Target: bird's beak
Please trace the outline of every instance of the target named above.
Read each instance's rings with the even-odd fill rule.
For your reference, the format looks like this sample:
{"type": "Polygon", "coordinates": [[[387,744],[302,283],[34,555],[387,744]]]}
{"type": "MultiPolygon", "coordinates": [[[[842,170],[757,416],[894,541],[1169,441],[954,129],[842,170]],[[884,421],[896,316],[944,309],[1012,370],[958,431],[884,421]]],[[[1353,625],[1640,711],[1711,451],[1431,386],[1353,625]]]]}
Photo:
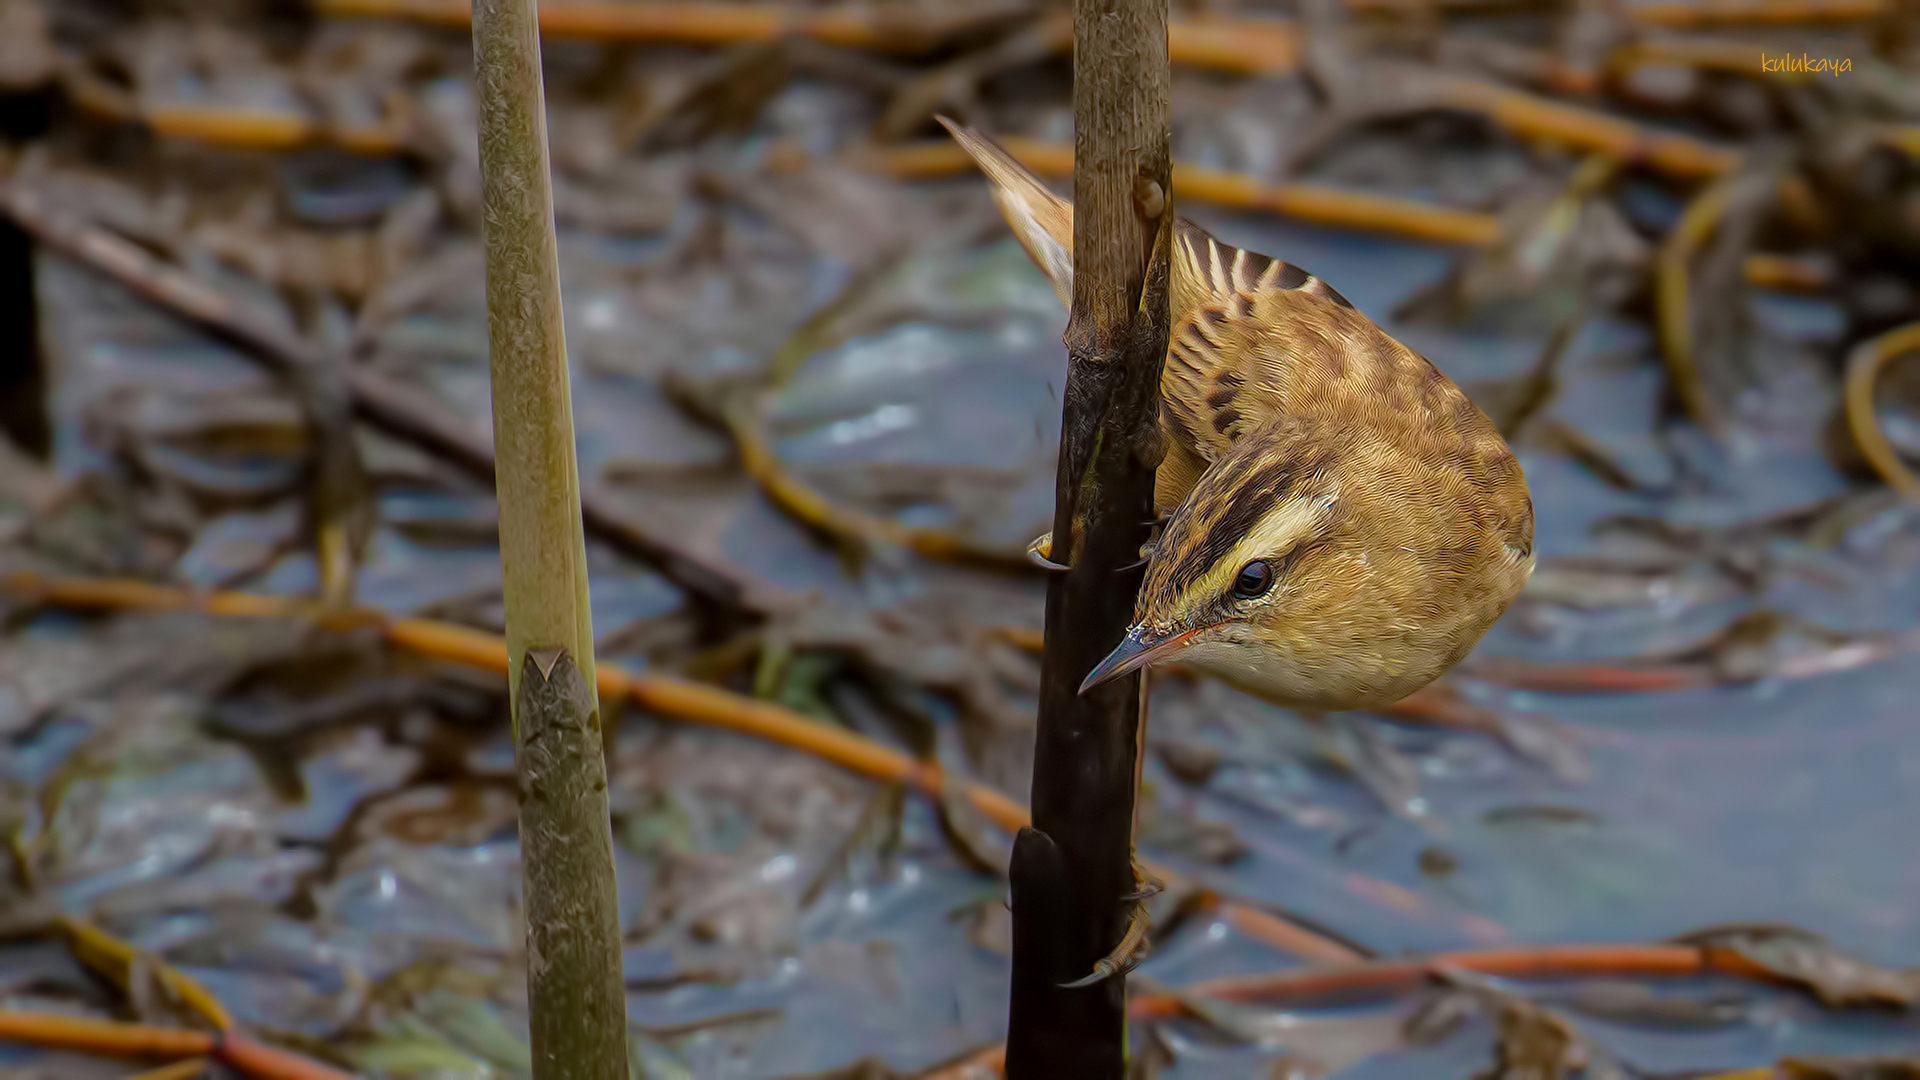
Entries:
{"type": "Polygon", "coordinates": [[[1163,637],[1155,634],[1146,626],[1137,626],[1131,629],[1119,645],[1089,673],[1078,691],[1083,694],[1095,687],[1162,659],[1181,648],[1205,627],[1200,627],[1163,637]]]}

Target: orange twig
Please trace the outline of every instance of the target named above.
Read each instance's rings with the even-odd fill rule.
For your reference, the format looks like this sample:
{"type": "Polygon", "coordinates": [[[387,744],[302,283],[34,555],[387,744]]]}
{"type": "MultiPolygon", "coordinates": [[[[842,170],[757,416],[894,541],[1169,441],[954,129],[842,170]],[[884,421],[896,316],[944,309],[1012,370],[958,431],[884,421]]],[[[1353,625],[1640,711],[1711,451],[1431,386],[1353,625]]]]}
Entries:
{"type": "MultiPolygon", "coordinates": [[[[11,1041],[105,1056],[180,1059],[214,1058],[261,1080],[357,1080],[354,1076],[285,1051],[269,1047],[233,1030],[220,1034],[87,1018],[55,1013],[0,1010],[0,1041],[11,1041]]],[[[177,1071],[194,1062],[179,1062],[145,1075],[150,1080],[156,1077],[191,1076],[195,1073],[177,1071]]]]}
{"type": "Polygon", "coordinates": [[[327,142],[350,152],[373,156],[398,153],[406,148],[405,133],[391,127],[337,127],[299,114],[216,106],[197,105],[193,106],[157,106],[143,110],[136,118],[158,135],[238,149],[284,151],[327,142]]]}
{"type": "Polygon", "coordinates": [[[1721,176],[1737,168],[1742,158],[1738,151],[1680,134],[1652,129],[1584,107],[1563,103],[1492,83],[1452,77],[1440,81],[1439,104],[1478,113],[1517,136],[1543,139],[1643,165],[1667,175],[1684,179],[1700,179],[1721,176]]]}
{"type": "MultiPolygon", "coordinates": [[[[1270,211],[1322,224],[1373,230],[1441,243],[1486,244],[1500,236],[1500,223],[1493,215],[1309,184],[1271,184],[1240,174],[1175,163],[1173,177],[1176,195],[1234,208],[1270,211]]],[[[854,164],[900,179],[921,179],[952,175],[971,168],[971,161],[957,144],[947,141],[904,146],[863,148],[851,157],[854,164]]],[[[1074,159],[1070,145],[1009,136],[995,139],[1027,167],[1044,176],[1071,175],[1074,159]]]]}
{"type": "Polygon", "coordinates": [[[91,1019],[62,1014],[0,1010],[0,1039],[116,1057],[182,1058],[210,1055],[216,1050],[216,1038],[212,1033],[91,1019]]]}
{"type": "MultiPolygon", "coordinates": [[[[875,8],[851,7],[802,12],[789,5],[754,3],[630,3],[573,0],[540,5],[539,20],[542,37],[700,45],[722,45],[773,40],[794,34],[841,47],[912,51],[923,49],[982,19],[979,11],[953,16],[911,16],[875,8]]],[[[395,18],[463,28],[470,26],[470,0],[317,0],[315,11],[327,16],[395,18]]],[[[987,7],[985,16],[1005,16],[1007,7],[987,7]]]]}
{"type": "Polygon", "coordinates": [[[237,1032],[228,1032],[221,1041],[218,1055],[222,1061],[253,1076],[269,1080],[356,1080],[352,1076],[293,1053],[263,1044],[237,1032]]]}
{"type": "MultiPolygon", "coordinates": [[[[543,37],[716,46],[769,41],[796,35],[839,47],[900,52],[924,51],[973,26],[1018,12],[1003,5],[952,16],[911,16],[865,5],[798,13],[789,5],[745,3],[621,3],[569,0],[540,6],[540,26],[543,37]]],[[[1297,65],[1298,40],[1292,24],[1279,20],[1202,14],[1175,16],[1169,23],[1169,51],[1172,62],[1239,74],[1268,75],[1289,72],[1297,65]]],[[[339,17],[385,17],[465,27],[471,13],[467,0],[319,0],[315,7],[321,14],[339,17]]],[[[1071,49],[1071,19],[1055,16],[1043,28],[1055,50],[1071,49]]]]}
{"type": "Polygon", "coordinates": [[[1245,75],[1279,75],[1295,70],[1298,62],[1299,39],[1291,23],[1273,19],[1251,18],[1198,12],[1172,15],[1168,29],[1169,59],[1174,63],[1245,75]]]}
{"type": "Polygon", "coordinates": [[[326,142],[355,153],[374,155],[398,153],[406,147],[404,124],[390,123],[375,127],[345,127],[323,123],[298,112],[203,104],[142,106],[130,92],[105,82],[78,66],[69,66],[60,74],[60,82],[80,111],[112,122],[142,124],[156,135],[231,149],[280,152],[326,142]]]}
{"type": "Polygon", "coordinates": [[[1784,64],[1773,66],[1762,64],[1765,50],[1752,44],[1732,41],[1698,41],[1667,39],[1648,39],[1623,45],[1608,54],[1606,64],[1613,72],[1620,73],[1642,65],[1667,65],[1725,72],[1790,82],[1803,82],[1826,76],[1825,72],[1790,69],[1784,64]]]}
{"type": "MultiPolygon", "coordinates": [[[[199,610],[213,615],[306,618],[337,629],[374,625],[392,647],[477,669],[505,675],[508,655],[504,641],[495,635],[444,622],[414,618],[392,618],[376,611],[327,608],[311,601],[227,592],[196,593],[127,579],[47,579],[30,573],[0,579],[0,591],[31,601],[77,608],[199,610]]],[[[859,774],[909,786],[930,798],[939,799],[950,782],[937,764],[923,761],[777,705],[716,688],[671,677],[633,673],[612,664],[596,664],[598,690],[603,703],[627,699],[656,714],[753,736],[803,751],[859,774]]],[[[1314,947],[1322,957],[1349,952],[1336,942],[1305,943],[1312,932],[1289,925],[1284,932],[1273,930],[1274,916],[1258,913],[1238,925],[1242,932],[1284,951],[1314,947]]],[[[1027,810],[1002,792],[970,782],[960,792],[981,814],[1006,831],[1016,832],[1030,822],[1027,810]]],[[[1399,894],[1383,893],[1369,897],[1402,911],[1407,905],[1399,894]]],[[[1165,868],[1147,866],[1154,876],[1171,881],[1180,876],[1165,868]]]]}
{"type": "Polygon", "coordinates": [[[1223,902],[1217,905],[1222,921],[1237,933],[1280,949],[1307,961],[1338,964],[1358,962],[1363,959],[1361,955],[1339,943],[1307,930],[1299,925],[1248,905],[1223,902]]]}
{"type": "Polygon", "coordinates": [[[205,1057],[197,1057],[183,1060],[129,1077],[127,1080],[194,1080],[205,1075],[212,1065],[211,1060],[205,1057]]]}
{"type": "Polygon", "coordinates": [[[1675,28],[1717,25],[1854,21],[1875,19],[1894,10],[1893,0],[1680,0],[1623,6],[1623,12],[1630,21],[1645,25],[1675,28]]]}
{"type": "Polygon", "coordinates": [[[895,544],[929,558],[1031,570],[1032,564],[1023,551],[981,544],[951,531],[902,525],[897,521],[838,505],[789,471],[773,450],[753,409],[729,409],[725,424],[733,437],[742,467],[780,507],[806,525],[838,539],[858,543],[873,541],[895,544]]]}
{"type": "Polygon", "coordinates": [[[1882,368],[1893,359],[1920,350],[1920,323],[1912,323],[1862,343],[1854,349],[1847,364],[1844,391],[1844,412],[1849,431],[1868,462],[1889,486],[1906,499],[1920,502],[1920,480],[1898,455],[1880,428],[1875,409],[1874,388],[1882,368]]]}
{"type": "Polygon", "coordinates": [[[1748,284],[1754,287],[1789,292],[1818,292],[1832,285],[1832,276],[1826,267],[1808,261],[1787,256],[1761,253],[1749,255],[1743,263],[1743,275],[1748,284]]]}
{"type": "MultiPolygon", "coordinates": [[[[1502,236],[1502,224],[1496,215],[1306,183],[1270,184],[1242,174],[1175,163],[1173,176],[1177,196],[1237,209],[1262,210],[1322,225],[1372,231],[1420,241],[1480,246],[1493,243],[1502,236]]],[[[950,140],[881,147],[864,147],[850,155],[851,164],[901,180],[934,179],[966,171],[973,166],[963,149],[950,140]]],[[[1746,276],[1754,286],[1799,291],[1817,290],[1831,283],[1824,271],[1800,261],[1777,255],[1755,255],[1747,261],[1746,276]]],[[[1072,146],[1015,136],[996,136],[996,140],[1024,165],[1043,176],[1066,177],[1073,172],[1072,146]]]]}
{"type": "MultiPolygon", "coordinates": [[[[1193,984],[1185,992],[1230,1000],[1302,1003],[1349,995],[1399,993],[1424,983],[1437,972],[1451,968],[1520,981],[1611,977],[1689,977],[1714,973],[1772,983],[1779,980],[1759,966],[1728,950],[1682,945],[1603,944],[1597,945],[1529,946],[1444,953],[1418,959],[1382,961],[1336,967],[1294,969],[1275,974],[1224,977],[1193,984]]],[[[1137,1020],[1177,1015],[1182,1009],[1171,997],[1144,994],[1133,1001],[1131,1013],[1137,1020]]]]}

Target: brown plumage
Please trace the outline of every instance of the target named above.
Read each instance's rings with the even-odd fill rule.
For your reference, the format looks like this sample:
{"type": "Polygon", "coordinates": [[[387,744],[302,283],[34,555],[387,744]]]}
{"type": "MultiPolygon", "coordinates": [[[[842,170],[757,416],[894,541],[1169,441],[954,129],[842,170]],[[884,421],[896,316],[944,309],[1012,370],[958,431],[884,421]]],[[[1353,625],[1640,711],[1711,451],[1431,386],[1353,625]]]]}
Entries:
{"type": "MultiPolygon", "coordinates": [[[[1162,378],[1162,422],[1169,450],[1156,476],[1156,503],[1169,518],[1152,555],[1129,638],[1088,677],[1088,686],[1153,662],[1177,657],[1249,692],[1292,707],[1329,710],[1388,705],[1432,681],[1468,653],[1522,589],[1534,565],[1532,506],[1519,464],[1487,417],[1430,362],[1387,335],[1331,287],[1293,265],[1222,243],[1191,222],[1178,220],[1173,233],[1170,346],[1162,378]]],[[[1073,207],[985,137],[948,123],[948,128],[990,177],[996,204],[1065,304],[1071,297],[1073,207]]]]}

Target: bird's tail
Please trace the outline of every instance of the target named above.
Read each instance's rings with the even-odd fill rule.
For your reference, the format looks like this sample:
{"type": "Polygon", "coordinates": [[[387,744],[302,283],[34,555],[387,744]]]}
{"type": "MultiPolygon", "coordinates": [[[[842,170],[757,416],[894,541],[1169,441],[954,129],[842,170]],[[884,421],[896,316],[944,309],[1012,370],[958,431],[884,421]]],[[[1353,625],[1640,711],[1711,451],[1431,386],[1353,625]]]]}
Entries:
{"type": "Polygon", "coordinates": [[[937,118],[989,178],[995,203],[1028,254],[1051,281],[1062,304],[1071,306],[1073,271],[1073,205],[1050,190],[1007,151],[983,135],[941,116],[937,118]]]}

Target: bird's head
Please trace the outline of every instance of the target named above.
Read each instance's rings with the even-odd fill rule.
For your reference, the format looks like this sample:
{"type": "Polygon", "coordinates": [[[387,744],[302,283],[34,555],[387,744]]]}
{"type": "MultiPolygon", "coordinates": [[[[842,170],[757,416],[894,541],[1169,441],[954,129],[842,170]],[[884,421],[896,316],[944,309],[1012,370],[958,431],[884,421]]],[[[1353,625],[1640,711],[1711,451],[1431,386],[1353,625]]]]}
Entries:
{"type": "Polygon", "coordinates": [[[1244,439],[1202,476],[1188,497],[1172,514],[1156,544],[1136,606],[1135,621],[1122,643],[1088,675],[1084,690],[1156,662],[1199,655],[1227,661],[1238,651],[1247,663],[1257,663],[1282,646],[1300,605],[1315,592],[1313,581],[1339,564],[1344,515],[1331,446],[1278,432],[1268,439],[1244,439]]]}
{"type": "Polygon", "coordinates": [[[1517,592],[1532,562],[1508,555],[1494,534],[1479,527],[1447,468],[1398,456],[1382,441],[1359,433],[1298,422],[1241,439],[1204,474],[1170,519],[1154,548],[1131,626],[1121,644],[1088,675],[1082,691],[1148,665],[1177,659],[1282,705],[1330,710],[1371,706],[1397,700],[1430,681],[1466,654],[1517,592]]]}

